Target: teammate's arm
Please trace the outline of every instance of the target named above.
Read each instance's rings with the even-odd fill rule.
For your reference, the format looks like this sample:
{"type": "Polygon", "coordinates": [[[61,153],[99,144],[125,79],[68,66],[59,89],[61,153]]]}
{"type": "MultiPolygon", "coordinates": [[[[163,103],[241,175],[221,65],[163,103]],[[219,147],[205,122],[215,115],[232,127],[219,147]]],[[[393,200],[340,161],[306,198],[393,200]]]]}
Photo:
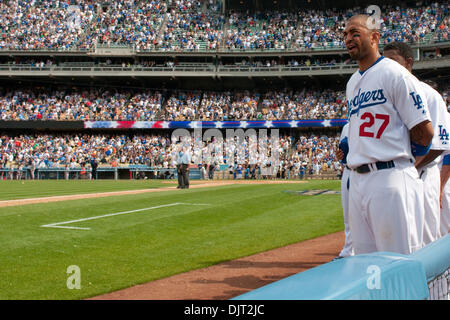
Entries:
{"type": "Polygon", "coordinates": [[[429,146],[432,140],[434,133],[433,127],[431,121],[427,120],[424,121],[414,126],[410,131],[410,135],[411,141],[421,146],[425,147],[429,146]]]}
{"type": "Polygon", "coordinates": [[[447,142],[446,142],[448,135],[446,131],[450,127],[450,123],[447,108],[447,106],[442,97],[438,92],[428,85],[424,83],[422,83],[423,88],[425,91],[428,107],[433,110],[434,115],[432,119],[434,131],[434,135],[429,152],[424,157],[416,157],[416,161],[415,165],[417,169],[425,166],[432,162],[446,150],[449,148],[447,142]]]}
{"type": "Polygon", "coordinates": [[[388,84],[387,91],[403,122],[410,131],[410,140],[412,145],[416,144],[419,151],[421,151],[416,154],[423,155],[427,154],[422,150],[430,147],[432,139],[434,135],[434,130],[432,124],[427,101],[421,97],[424,97],[423,90],[417,78],[410,74],[409,75],[405,69],[397,70],[392,79],[383,79],[388,84]]]}
{"type": "Polygon", "coordinates": [[[442,202],[443,192],[446,184],[450,176],[450,165],[443,165],[441,171],[441,177],[440,196],[440,206],[442,209],[442,202]]]}
{"type": "Polygon", "coordinates": [[[418,169],[427,165],[437,158],[439,156],[445,151],[443,150],[432,150],[432,149],[424,156],[418,156],[416,157],[415,166],[418,169]]]}
{"type": "Polygon", "coordinates": [[[428,119],[411,128],[410,133],[410,137],[411,143],[412,153],[415,159],[415,165],[416,169],[417,169],[425,164],[425,162],[429,163],[435,158],[435,154],[429,155],[433,137],[434,131],[432,124],[428,119]]]}

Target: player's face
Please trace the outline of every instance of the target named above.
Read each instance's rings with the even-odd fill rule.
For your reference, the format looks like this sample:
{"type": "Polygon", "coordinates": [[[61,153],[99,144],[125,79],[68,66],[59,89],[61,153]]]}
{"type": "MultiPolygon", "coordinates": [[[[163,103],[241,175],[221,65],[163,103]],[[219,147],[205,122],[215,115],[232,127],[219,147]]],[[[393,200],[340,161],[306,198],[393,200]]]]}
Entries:
{"type": "Polygon", "coordinates": [[[351,58],[355,60],[361,60],[366,57],[371,48],[370,43],[370,32],[362,23],[361,19],[355,19],[348,22],[344,31],[344,41],[348,52],[351,58]]]}

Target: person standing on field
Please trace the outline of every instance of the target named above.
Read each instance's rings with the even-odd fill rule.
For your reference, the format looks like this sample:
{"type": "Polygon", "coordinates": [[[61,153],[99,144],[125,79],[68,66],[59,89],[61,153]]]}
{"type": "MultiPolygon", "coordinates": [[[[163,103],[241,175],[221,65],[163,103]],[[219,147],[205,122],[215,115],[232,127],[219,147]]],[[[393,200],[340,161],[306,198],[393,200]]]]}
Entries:
{"type": "Polygon", "coordinates": [[[98,164],[95,157],[92,157],[90,162],[91,168],[91,179],[95,180],[96,178],[97,180],[97,170],[98,164]]]}
{"type": "Polygon", "coordinates": [[[191,156],[188,147],[184,147],[181,145],[179,145],[179,151],[177,152],[177,156],[176,160],[177,164],[178,182],[178,187],[176,188],[183,189],[188,189],[189,187],[189,165],[191,162],[191,156]]]}
{"type": "MultiPolygon", "coordinates": [[[[440,206],[440,173],[439,164],[442,152],[450,149],[449,131],[450,127],[447,115],[448,113],[446,104],[440,94],[433,88],[425,82],[420,82],[429,110],[434,131],[434,135],[430,149],[426,155],[416,157],[415,165],[424,184],[424,206],[425,212],[423,238],[424,246],[440,238],[440,217],[441,213],[440,206]]],[[[413,64],[413,52],[411,48],[408,44],[401,42],[391,42],[384,47],[384,56],[389,58],[397,62],[404,67],[411,73],[413,64]]]]}
{"type": "Polygon", "coordinates": [[[191,154],[189,148],[190,147],[184,147],[182,151],[182,155],[180,159],[181,163],[181,174],[183,178],[183,184],[182,189],[189,189],[189,166],[191,162],[191,154]]]}
{"type": "Polygon", "coordinates": [[[450,176],[450,152],[443,156],[440,164],[441,166],[440,177],[441,175],[440,200],[440,208],[441,212],[440,221],[440,232],[442,237],[446,235],[450,232],[450,183],[447,183],[450,176]]]}
{"type": "Polygon", "coordinates": [[[182,171],[182,158],[184,154],[182,149],[181,148],[181,144],[178,144],[177,147],[178,147],[178,151],[176,153],[176,166],[177,170],[178,184],[177,188],[180,189],[184,188],[184,179],[182,171]]]}
{"type": "Polygon", "coordinates": [[[347,20],[343,35],[347,51],[352,59],[357,61],[359,69],[350,78],[346,87],[346,96],[349,115],[349,122],[347,166],[351,169],[349,195],[349,221],[353,247],[356,254],[384,251],[408,254],[422,247],[424,207],[423,200],[423,184],[414,165],[414,157],[412,153],[411,144],[415,146],[417,154],[422,155],[426,154],[433,137],[433,128],[423,90],[418,80],[404,68],[394,61],[379,54],[380,31],[368,15],[354,15],[347,20]]]}

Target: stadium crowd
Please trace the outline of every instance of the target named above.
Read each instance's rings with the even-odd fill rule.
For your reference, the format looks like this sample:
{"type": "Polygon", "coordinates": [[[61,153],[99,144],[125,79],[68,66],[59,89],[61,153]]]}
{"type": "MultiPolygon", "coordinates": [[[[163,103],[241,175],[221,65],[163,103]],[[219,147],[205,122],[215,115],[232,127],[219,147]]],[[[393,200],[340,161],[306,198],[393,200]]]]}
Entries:
{"type": "Polygon", "coordinates": [[[327,89],[320,91],[311,91],[304,89],[301,91],[292,93],[284,92],[271,92],[266,94],[261,102],[262,108],[261,112],[257,116],[258,119],[270,120],[293,119],[323,119],[346,118],[347,114],[347,110],[345,97],[345,93],[341,91],[335,91],[327,89]]]}
{"type": "Polygon", "coordinates": [[[282,13],[276,12],[263,14],[245,15],[233,12],[228,19],[230,29],[227,30],[225,42],[225,47],[229,50],[239,49],[240,50],[252,50],[263,49],[267,50],[274,49],[283,50],[289,48],[291,43],[294,41],[296,29],[298,24],[298,15],[291,13],[282,13]]]}
{"type": "MultiPolygon", "coordinates": [[[[366,9],[358,7],[341,11],[333,10],[302,9],[287,12],[279,11],[259,12],[252,14],[228,10],[222,13],[221,1],[177,0],[160,0],[144,1],[130,0],[109,2],[105,5],[89,0],[64,1],[60,0],[43,0],[39,1],[12,0],[0,2],[0,49],[13,50],[92,50],[98,45],[123,45],[132,46],[137,50],[169,50],[173,51],[212,50],[220,49],[233,50],[310,49],[324,47],[343,47],[342,32],[345,19],[349,16],[366,9]]],[[[440,41],[448,40],[448,2],[427,2],[414,8],[404,8],[392,5],[381,7],[382,27],[382,43],[396,40],[414,42],[434,39],[440,41]]]]}
{"type": "Polygon", "coordinates": [[[158,49],[170,51],[184,51],[215,50],[219,48],[220,42],[223,37],[223,26],[224,20],[222,16],[213,13],[207,14],[200,11],[196,12],[191,12],[171,10],[168,14],[167,22],[160,39],[157,44],[158,49]]]}
{"type": "MultiPolygon", "coordinates": [[[[176,156],[179,146],[175,138],[167,134],[144,134],[140,135],[112,134],[31,134],[13,135],[5,133],[0,135],[0,179],[25,178],[25,175],[12,175],[12,169],[27,170],[34,170],[66,167],[73,168],[88,167],[91,159],[96,159],[101,166],[110,167],[126,167],[132,165],[144,165],[156,168],[176,168],[176,156]]],[[[259,175],[276,176],[283,178],[302,178],[307,174],[317,174],[330,170],[338,175],[342,167],[334,157],[339,137],[313,134],[303,134],[298,138],[288,135],[281,135],[275,144],[271,137],[253,139],[246,136],[244,142],[240,141],[237,137],[221,140],[213,138],[206,142],[191,140],[189,145],[193,153],[193,165],[204,166],[217,168],[224,163],[229,165],[227,170],[237,178],[246,178],[238,174],[255,169],[259,170],[259,175]],[[278,148],[278,157],[270,158],[271,148],[278,148]]]]}
{"type": "Polygon", "coordinates": [[[109,3],[108,10],[97,12],[96,17],[92,20],[86,33],[86,36],[80,44],[81,48],[93,48],[96,44],[110,46],[115,44],[124,45],[122,44],[134,45],[137,50],[150,50],[156,47],[160,29],[167,11],[167,5],[165,1],[156,0],[148,1],[142,1],[127,0],[123,1],[113,1],[109,3]]]}
{"type": "Polygon", "coordinates": [[[93,121],[106,120],[127,120],[139,121],[154,120],[156,116],[161,109],[162,95],[159,91],[133,93],[126,90],[116,90],[114,91],[93,89],[87,90],[71,90],[70,92],[63,90],[58,90],[50,91],[43,87],[34,90],[28,89],[7,90],[0,95],[0,120],[89,120],[93,121]]]}
{"type": "Polygon", "coordinates": [[[125,89],[72,88],[68,89],[52,90],[42,87],[30,89],[8,89],[0,90],[0,120],[63,120],[108,121],[116,120],[127,121],[140,121],[163,120],[171,121],[196,120],[271,120],[323,119],[345,118],[346,114],[345,100],[342,92],[329,90],[302,90],[297,92],[285,91],[274,91],[263,94],[256,92],[243,91],[237,92],[221,92],[177,91],[170,93],[165,93],[157,90],[129,91],[125,89]]]}
{"type": "Polygon", "coordinates": [[[0,46],[1,49],[27,50],[38,50],[42,49],[59,50],[68,50],[75,46],[79,48],[83,47],[82,40],[85,31],[84,27],[89,26],[94,18],[94,5],[95,1],[87,0],[77,1],[78,8],[72,7],[65,1],[52,1],[48,0],[38,1],[13,0],[0,2],[0,35],[1,33],[0,46]]]}
{"type": "MultiPolygon", "coordinates": [[[[238,91],[233,92],[142,90],[134,90],[107,88],[77,88],[51,89],[43,87],[15,89],[0,88],[0,120],[12,121],[33,120],[69,120],[92,121],[152,121],[156,120],[179,121],[190,121],[194,120],[211,121],[244,120],[297,120],[320,119],[343,119],[347,117],[347,110],[345,92],[340,90],[322,89],[272,90],[268,92],[238,91]]],[[[441,92],[445,101],[450,105],[449,87],[445,87],[441,92]]]]}
{"type": "Polygon", "coordinates": [[[446,16],[443,21],[439,26],[436,32],[436,34],[435,36],[437,41],[441,42],[445,41],[449,41],[449,18],[450,17],[446,16]]]}
{"type": "Polygon", "coordinates": [[[192,120],[196,119],[199,108],[201,94],[197,92],[178,92],[170,96],[164,109],[163,118],[165,120],[171,121],[186,120],[192,120]]]}

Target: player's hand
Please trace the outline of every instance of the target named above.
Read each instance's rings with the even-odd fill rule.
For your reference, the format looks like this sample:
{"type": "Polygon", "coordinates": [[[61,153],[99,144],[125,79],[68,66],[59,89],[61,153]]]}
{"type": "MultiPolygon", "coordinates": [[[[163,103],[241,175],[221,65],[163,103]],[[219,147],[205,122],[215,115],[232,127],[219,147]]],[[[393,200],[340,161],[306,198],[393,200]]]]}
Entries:
{"type": "Polygon", "coordinates": [[[340,149],[338,149],[336,153],[336,156],[337,160],[342,161],[344,158],[344,151],[343,151],[340,149]]]}
{"type": "Polygon", "coordinates": [[[414,164],[416,168],[417,169],[419,170],[422,166],[422,164],[421,164],[425,157],[426,156],[415,156],[415,162],[414,164]]]}

